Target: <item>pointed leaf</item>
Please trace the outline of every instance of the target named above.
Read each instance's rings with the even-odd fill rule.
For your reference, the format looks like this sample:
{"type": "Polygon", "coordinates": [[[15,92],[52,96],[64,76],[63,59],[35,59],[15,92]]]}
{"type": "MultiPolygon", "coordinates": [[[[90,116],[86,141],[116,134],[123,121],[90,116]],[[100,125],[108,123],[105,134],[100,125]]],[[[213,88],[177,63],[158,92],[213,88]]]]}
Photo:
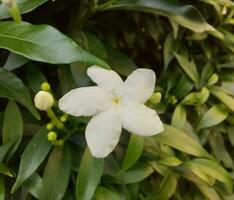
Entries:
{"type": "Polygon", "coordinates": [[[7,21],[5,22],[0,22],[0,47],[8,50],[32,60],[54,64],[64,64],[73,63],[77,61],[92,64],[96,64],[108,68],[107,64],[101,60],[90,54],[81,49],[77,44],[68,37],[64,35],[60,32],[54,28],[48,25],[33,25],[27,22],[23,22],[19,24],[11,21],[7,21]]]}
{"type": "Polygon", "coordinates": [[[21,141],[23,132],[23,121],[20,110],[19,109],[16,103],[12,101],[10,101],[7,106],[5,112],[3,125],[3,129],[2,136],[3,144],[10,143],[11,141],[15,141],[15,138],[17,138],[17,140],[12,147],[8,153],[7,158],[8,161],[11,156],[12,156],[17,149],[21,141]]]}
{"type": "Polygon", "coordinates": [[[170,146],[186,153],[192,155],[200,157],[208,158],[213,160],[214,159],[199,143],[190,136],[183,131],[181,130],[168,125],[164,124],[164,132],[152,137],[157,141],[166,144],[170,146]]]}
{"type": "Polygon", "coordinates": [[[90,151],[86,148],[81,161],[78,175],[76,185],[76,194],[77,200],[91,200],[93,195],[102,175],[103,171],[103,169],[104,159],[95,158],[91,155],[90,151]]]}
{"type": "Polygon", "coordinates": [[[133,166],[137,161],[141,155],[143,151],[144,145],[144,139],[140,136],[132,134],[130,138],[130,140],[128,146],[127,151],[124,158],[121,169],[120,170],[121,173],[125,172],[127,170],[133,166]]]}
{"type": "Polygon", "coordinates": [[[51,144],[47,139],[47,129],[43,128],[37,132],[31,140],[25,149],[22,156],[19,169],[18,175],[15,183],[12,188],[12,192],[16,191],[21,185],[24,181],[28,179],[36,170],[39,166],[44,160],[49,152],[51,148],[51,144]]]}
{"type": "Polygon", "coordinates": [[[21,80],[16,76],[12,73],[8,71],[1,68],[0,69],[0,97],[3,97],[11,99],[16,101],[22,104],[38,119],[40,118],[38,111],[35,108],[33,104],[29,93],[27,88],[26,88],[21,80]]]}
{"type": "Polygon", "coordinates": [[[227,118],[228,114],[229,113],[227,109],[226,109],[221,105],[214,105],[204,114],[199,123],[197,127],[198,130],[205,128],[214,126],[220,123],[227,118]]]}
{"type": "Polygon", "coordinates": [[[102,10],[124,9],[127,10],[133,10],[145,12],[152,13],[168,17],[184,27],[188,28],[195,32],[214,31],[216,30],[213,27],[207,23],[201,14],[194,6],[190,5],[183,5],[175,2],[162,0],[140,0],[142,1],[136,0],[123,0],[119,1],[116,1],[116,3],[111,4],[102,10]]]}
{"type": "Polygon", "coordinates": [[[44,172],[43,177],[43,183],[40,195],[40,200],[61,200],[63,197],[66,191],[66,189],[68,185],[71,167],[71,156],[70,149],[68,145],[64,145],[63,147],[54,147],[53,151],[51,153],[44,172]]]}

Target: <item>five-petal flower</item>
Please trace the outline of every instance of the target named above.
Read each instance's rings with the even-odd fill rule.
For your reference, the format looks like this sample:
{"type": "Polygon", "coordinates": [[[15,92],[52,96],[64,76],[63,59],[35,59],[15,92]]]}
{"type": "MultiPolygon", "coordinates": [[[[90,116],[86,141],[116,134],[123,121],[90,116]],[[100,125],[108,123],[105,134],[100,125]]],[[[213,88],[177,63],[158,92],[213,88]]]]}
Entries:
{"type": "Polygon", "coordinates": [[[88,146],[93,156],[101,158],[110,154],[118,143],[121,133],[122,127],[132,133],[144,136],[151,136],[159,133],[164,130],[163,125],[155,110],[148,108],[144,104],[150,97],[154,91],[156,77],[154,72],[149,69],[137,69],[130,74],[124,82],[118,74],[114,71],[101,68],[97,66],[88,67],[87,75],[99,86],[93,86],[74,89],[63,96],[59,101],[59,108],[66,113],[76,116],[93,116],[86,127],[85,135],[88,146]]]}

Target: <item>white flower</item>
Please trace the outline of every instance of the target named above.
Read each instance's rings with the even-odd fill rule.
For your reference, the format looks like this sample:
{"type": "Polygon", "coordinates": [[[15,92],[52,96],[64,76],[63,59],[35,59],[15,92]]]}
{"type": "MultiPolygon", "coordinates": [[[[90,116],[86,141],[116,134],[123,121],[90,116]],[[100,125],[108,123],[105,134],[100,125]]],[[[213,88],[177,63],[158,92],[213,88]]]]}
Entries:
{"type": "Polygon", "coordinates": [[[52,107],[54,103],[54,99],[52,95],[49,92],[45,91],[40,91],[35,95],[34,99],[34,103],[37,109],[44,111],[45,111],[52,107]]]}
{"type": "Polygon", "coordinates": [[[105,157],[113,151],[119,140],[121,133],[122,127],[132,133],[142,136],[151,136],[159,133],[164,130],[163,125],[155,110],[148,108],[144,104],[150,97],[153,94],[155,85],[155,74],[152,70],[146,69],[138,69],[132,72],[124,82],[118,74],[112,70],[107,70],[96,66],[92,66],[87,70],[88,75],[98,86],[85,87],[72,90],[62,97],[59,102],[59,106],[62,111],[75,116],[93,116],[88,124],[86,128],[85,134],[88,146],[93,156],[101,158],[105,157]]]}

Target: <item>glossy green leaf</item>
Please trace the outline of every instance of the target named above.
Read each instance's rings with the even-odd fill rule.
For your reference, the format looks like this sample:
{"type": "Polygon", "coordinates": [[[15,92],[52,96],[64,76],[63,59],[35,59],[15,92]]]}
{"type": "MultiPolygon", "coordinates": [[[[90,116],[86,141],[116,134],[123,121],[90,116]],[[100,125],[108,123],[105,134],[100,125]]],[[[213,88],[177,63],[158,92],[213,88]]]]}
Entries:
{"type": "Polygon", "coordinates": [[[152,13],[160,15],[165,16],[175,21],[179,24],[196,32],[211,31],[215,31],[215,30],[212,26],[207,23],[201,14],[194,6],[190,5],[184,5],[184,6],[178,3],[170,1],[160,0],[140,0],[142,1],[136,0],[122,0],[112,4],[103,9],[106,10],[120,9],[129,10],[133,10],[145,12],[152,13]]]}
{"type": "Polygon", "coordinates": [[[36,170],[44,160],[49,152],[51,148],[51,144],[47,139],[47,129],[43,128],[37,132],[27,146],[23,152],[20,164],[18,175],[15,184],[13,185],[12,192],[14,192],[20,187],[22,183],[28,179],[36,170]]]}
{"type": "Polygon", "coordinates": [[[228,114],[229,114],[228,110],[221,105],[214,105],[204,114],[199,123],[197,127],[198,130],[205,128],[214,126],[220,123],[227,118],[228,114]]]}
{"type": "Polygon", "coordinates": [[[54,28],[48,25],[33,25],[27,22],[23,22],[19,24],[11,21],[7,21],[5,22],[0,22],[0,47],[11,51],[32,60],[49,63],[56,64],[61,64],[78,62],[83,62],[91,64],[96,64],[104,67],[108,67],[106,63],[81,49],[77,44],[68,37],[64,35],[60,32],[54,28]]]}
{"type": "Polygon", "coordinates": [[[119,196],[115,193],[108,189],[103,187],[97,187],[96,192],[95,190],[94,198],[92,199],[97,200],[119,200],[121,199],[120,196],[119,196]]]}
{"type": "Polygon", "coordinates": [[[211,86],[213,87],[210,87],[210,92],[217,98],[222,102],[229,108],[234,112],[234,98],[225,93],[221,88],[215,86],[211,86]]]}
{"type": "Polygon", "coordinates": [[[129,184],[130,183],[134,183],[139,182],[143,180],[149,176],[149,175],[153,173],[154,170],[153,169],[150,165],[143,163],[137,163],[137,164],[133,166],[130,170],[125,172],[123,175],[124,182],[129,184]]]}
{"type": "Polygon", "coordinates": [[[35,108],[33,104],[29,93],[27,88],[25,87],[23,83],[17,76],[10,72],[1,68],[0,69],[0,97],[3,97],[11,99],[16,101],[22,104],[38,119],[40,118],[38,111],[35,108]]]}
{"type": "Polygon", "coordinates": [[[67,186],[68,186],[71,167],[71,156],[70,149],[68,145],[64,145],[63,147],[54,147],[53,151],[51,153],[44,172],[43,177],[43,182],[39,200],[61,200],[63,197],[66,191],[67,186]]]}
{"type": "Polygon", "coordinates": [[[194,81],[194,83],[198,85],[200,80],[196,65],[194,61],[195,60],[192,60],[190,61],[187,55],[183,54],[179,54],[175,52],[173,52],[176,58],[179,63],[181,68],[183,69],[190,79],[194,81]]]}
{"type": "Polygon", "coordinates": [[[29,177],[31,178],[29,178],[21,185],[25,188],[36,198],[38,199],[40,194],[40,192],[42,188],[42,179],[38,174],[34,173],[34,174],[29,177]]]}
{"type": "Polygon", "coordinates": [[[141,155],[143,151],[144,145],[144,139],[140,136],[132,134],[130,138],[126,154],[125,155],[120,172],[122,173],[124,172],[133,166],[137,161],[141,155]]]}
{"type": "Polygon", "coordinates": [[[187,162],[186,165],[187,166],[193,171],[193,168],[196,168],[197,171],[198,169],[203,173],[222,182],[224,182],[229,192],[232,192],[233,188],[233,182],[231,177],[227,171],[225,169],[215,162],[210,160],[198,158],[187,162]]]}
{"type": "MultiPolygon", "coordinates": [[[[21,13],[26,13],[31,11],[47,1],[49,0],[16,0],[18,6],[21,13]]],[[[10,16],[8,12],[6,7],[2,4],[0,4],[0,19],[9,18],[10,16]]]]}
{"type": "Polygon", "coordinates": [[[7,160],[14,154],[18,147],[21,141],[23,132],[23,121],[20,110],[19,109],[16,103],[12,101],[9,101],[5,111],[3,127],[2,138],[3,144],[10,143],[13,139],[14,143],[14,144],[10,150],[7,155],[7,160]],[[16,137],[17,139],[17,141],[16,142],[15,139],[16,137]]]}
{"type": "Polygon", "coordinates": [[[157,141],[166,144],[170,146],[186,153],[192,155],[200,157],[208,158],[209,159],[213,159],[213,157],[209,154],[207,152],[201,145],[190,136],[183,131],[168,125],[165,125],[164,123],[164,132],[152,137],[157,141]]]}
{"type": "Polygon", "coordinates": [[[179,104],[180,105],[177,105],[175,109],[172,117],[172,121],[171,123],[174,127],[182,129],[184,126],[186,122],[186,111],[183,106],[179,104]]]}
{"type": "Polygon", "coordinates": [[[77,178],[76,187],[76,194],[77,200],[91,200],[93,195],[102,175],[103,171],[103,169],[104,159],[94,158],[91,154],[87,147],[84,153],[80,164],[79,171],[77,178]]]}
{"type": "Polygon", "coordinates": [[[22,66],[29,61],[28,59],[22,56],[18,55],[14,53],[10,53],[4,66],[2,67],[9,71],[11,71],[18,68],[22,66]]]}

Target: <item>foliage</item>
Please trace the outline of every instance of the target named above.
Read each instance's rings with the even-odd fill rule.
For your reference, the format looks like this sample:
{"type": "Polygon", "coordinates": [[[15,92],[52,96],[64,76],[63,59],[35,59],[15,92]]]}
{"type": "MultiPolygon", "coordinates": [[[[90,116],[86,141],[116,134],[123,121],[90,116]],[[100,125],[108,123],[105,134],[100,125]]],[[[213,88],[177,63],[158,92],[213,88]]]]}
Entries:
{"type": "Polygon", "coordinates": [[[143,199],[148,200],[186,200],[234,200],[233,186],[234,168],[233,157],[234,135],[234,2],[230,0],[103,0],[57,0],[53,1],[43,0],[3,0],[0,4],[0,64],[0,128],[1,132],[0,161],[0,200],[9,199],[71,200],[75,199],[82,200],[118,200],[122,199],[131,200],[143,199]],[[58,99],[73,88],[91,85],[93,84],[86,74],[87,68],[93,64],[115,70],[124,78],[138,67],[151,68],[157,73],[157,86],[155,91],[162,94],[160,103],[149,100],[148,105],[157,111],[165,125],[165,132],[152,137],[141,137],[125,132],[114,152],[105,159],[93,158],[86,147],[84,131],[89,118],[65,116],[55,105],[53,109],[55,113],[47,111],[49,118],[59,117],[53,128],[45,112],[40,112],[34,107],[32,99],[39,90],[42,83],[48,81],[51,85],[50,92],[58,99]],[[59,134],[46,138],[51,128],[59,134]],[[58,138],[57,142],[52,142],[58,138]]]}

